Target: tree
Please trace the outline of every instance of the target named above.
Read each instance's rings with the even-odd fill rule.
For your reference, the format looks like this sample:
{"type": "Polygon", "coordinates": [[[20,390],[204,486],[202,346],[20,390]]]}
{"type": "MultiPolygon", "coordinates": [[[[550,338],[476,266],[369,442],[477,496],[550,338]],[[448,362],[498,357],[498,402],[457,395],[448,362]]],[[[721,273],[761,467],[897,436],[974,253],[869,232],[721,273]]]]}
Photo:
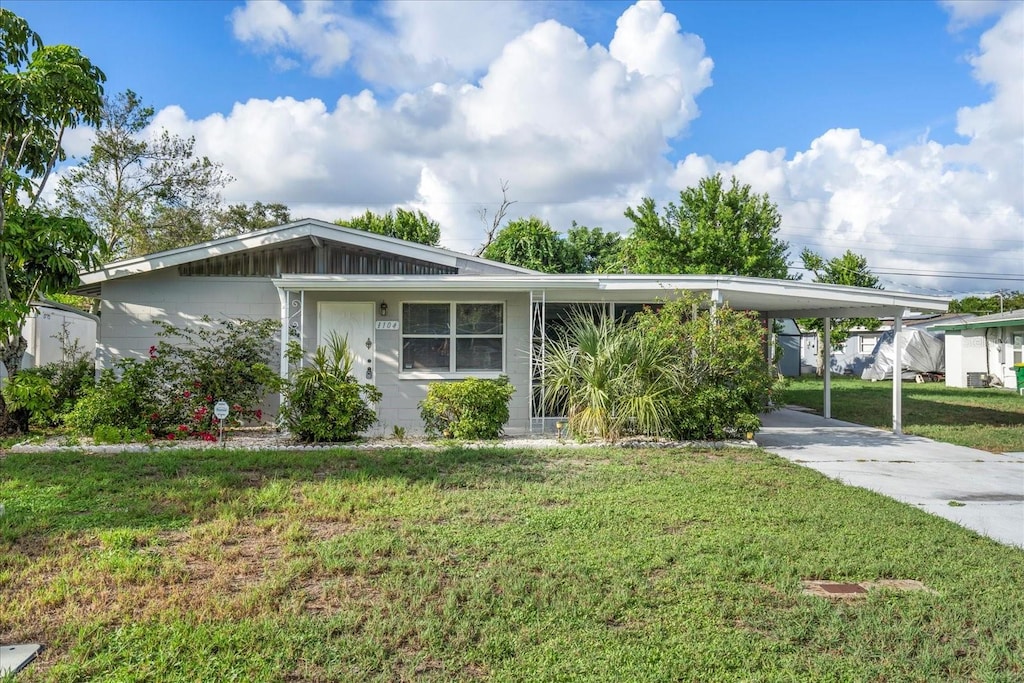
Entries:
{"type": "MultiPolygon", "coordinates": [[[[882,288],[877,277],[870,272],[866,258],[848,250],[843,255],[828,260],[806,248],[801,253],[802,266],[814,275],[813,282],[880,289],[882,288]]],[[[865,328],[869,330],[877,330],[881,323],[877,318],[836,318],[831,320],[831,346],[834,348],[847,340],[850,330],[854,328],[865,328]]],[[[824,327],[822,319],[800,319],[801,329],[815,330],[818,335],[818,372],[821,376],[825,372],[824,345],[824,327]]]]}
{"type": "Polygon", "coordinates": [[[225,237],[246,233],[291,222],[292,218],[288,207],[280,203],[273,203],[265,204],[258,201],[252,204],[234,204],[218,212],[215,217],[216,237],[225,237]]]}
{"type": "Polygon", "coordinates": [[[574,273],[599,273],[613,271],[619,257],[622,241],[619,234],[615,232],[604,232],[600,227],[590,228],[578,225],[574,220],[566,238],[567,246],[576,261],[572,268],[564,271],[574,273]]]}
{"type": "Polygon", "coordinates": [[[349,219],[339,219],[334,222],[338,225],[432,246],[438,246],[440,238],[440,228],[438,223],[419,210],[411,211],[399,208],[392,212],[380,215],[368,210],[365,214],[349,219]]]}
{"type": "Polygon", "coordinates": [[[1024,309],[1024,292],[1016,291],[1001,291],[996,294],[985,297],[972,295],[950,301],[948,312],[953,313],[972,313],[978,315],[983,315],[1024,309]]]}
{"type": "Polygon", "coordinates": [[[633,222],[633,232],[623,242],[619,265],[625,272],[644,273],[723,274],[785,279],[788,274],[788,243],[776,237],[782,220],[777,208],[767,195],[753,194],[749,185],[740,185],[734,176],[730,188],[724,189],[721,174],[716,174],[681,192],[678,206],[671,202],[660,216],[653,198],[645,198],[637,208],[628,208],[624,215],[633,222]]]}
{"type": "MultiPolygon", "coordinates": [[[[79,269],[92,265],[91,254],[99,243],[96,235],[85,223],[36,209],[54,165],[65,158],[62,142],[65,131],[82,123],[96,125],[101,120],[104,74],[74,47],[64,45],[46,46],[24,19],[0,7],[0,193],[0,356],[10,378],[17,375],[27,345],[21,331],[36,294],[63,291],[77,284],[79,269]]],[[[21,426],[13,423],[0,396],[0,426],[5,432],[21,426]]]]}
{"type": "Polygon", "coordinates": [[[553,230],[547,222],[535,217],[513,220],[502,228],[482,253],[484,258],[547,273],[567,273],[576,272],[581,258],[557,232],[553,230]]]}
{"type": "Polygon", "coordinates": [[[130,90],[104,100],[101,119],[89,155],[60,180],[57,190],[58,203],[64,212],[85,218],[105,240],[106,246],[101,255],[102,260],[108,261],[212,239],[215,231],[212,220],[221,200],[220,191],[231,179],[217,162],[195,155],[193,138],[185,138],[162,131],[154,141],[145,135],[154,115],[153,107],[144,106],[140,97],[130,90]]]}
{"type": "Polygon", "coordinates": [[[479,217],[481,221],[485,226],[485,238],[474,254],[474,256],[481,256],[494,240],[499,230],[508,210],[517,201],[508,199],[508,193],[509,181],[501,180],[500,184],[502,195],[502,201],[498,208],[494,213],[489,224],[487,218],[487,208],[483,207],[479,209],[479,217]]]}

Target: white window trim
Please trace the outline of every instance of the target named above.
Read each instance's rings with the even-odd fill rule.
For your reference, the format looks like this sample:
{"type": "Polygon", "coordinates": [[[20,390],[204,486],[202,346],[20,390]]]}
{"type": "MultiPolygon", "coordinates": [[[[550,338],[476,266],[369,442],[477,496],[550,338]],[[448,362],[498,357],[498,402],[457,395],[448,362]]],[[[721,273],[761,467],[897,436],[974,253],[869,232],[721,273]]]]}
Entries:
{"type": "Polygon", "coordinates": [[[399,380],[428,380],[461,379],[472,377],[484,379],[496,379],[506,374],[507,364],[507,345],[508,327],[507,314],[508,306],[506,301],[484,300],[468,300],[464,301],[444,300],[404,300],[399,303],[399,319],[400,323],[399,338],[399,380]],[[450,342],[449,371],[404,369],[404,343],[407,338],[435,339],[447,336],[450,342]],[[501,370],[471,370],[455,371],[457,351],[457,339],[501,339],[501,370]],[[478,305],[476,304],[501,305],[502,331],[501,335],[491,334],[456,334],[456,310],[458,305],[478,305]],[[449,305],[449,335],[429,334],[406,334],[404,330],[404,308],[405,304],[414,305],[449,305]]]}

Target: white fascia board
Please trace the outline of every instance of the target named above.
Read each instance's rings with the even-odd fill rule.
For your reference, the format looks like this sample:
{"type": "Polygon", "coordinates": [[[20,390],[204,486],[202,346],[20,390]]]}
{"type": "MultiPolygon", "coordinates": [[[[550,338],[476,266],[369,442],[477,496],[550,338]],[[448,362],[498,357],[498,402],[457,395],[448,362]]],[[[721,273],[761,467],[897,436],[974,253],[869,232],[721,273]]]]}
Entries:
{"type": "Polygon", "coordinates": [[[306,237],[310,235],[306,220],[230,237],[111,263],[98,270],[81,274],[81,282],[86,285],[167,268],[219,255],[223,255],[306,237]]]}
{"type": "Polygon", "coordinates": [[[305,219],[280,226],[276,226],[253,232],[111,263],[98,270],[81,274],[81,284],[88,285],[176,266],[191,262],[308,237],[332,241],[449,267],[456,268],[460,260],[481,263],[506,268],[512,273],[535,275],[534,271],[436,247],[407,242],[403,240],[340,226],[316,219],[305,219]]]}
{"type": "Polygon", "coordinates": [[[875,317],[911,308],[918,310],[945,311],[949,300],[944,298],[833,285],[776,280],[714,276],[551,275],[487,275],[361,276],[291,275],[272,280],[277,288],[296,290],[406,290],[410,289],[500,291],[594,292],[607,298],[619,292],[634,298],[645,295],[648,300],[663,297],[674,291],[720,291],[724,299],[739,302],[741,307],[771,312],[778,317],[811,317],[825,315],[836,317],[875,317]]]}

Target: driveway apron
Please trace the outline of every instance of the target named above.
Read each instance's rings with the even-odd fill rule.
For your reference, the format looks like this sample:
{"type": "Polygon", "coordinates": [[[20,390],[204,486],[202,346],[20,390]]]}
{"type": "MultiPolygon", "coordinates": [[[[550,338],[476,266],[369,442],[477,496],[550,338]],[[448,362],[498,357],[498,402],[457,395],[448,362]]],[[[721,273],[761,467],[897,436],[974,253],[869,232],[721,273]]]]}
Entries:
{"type": "Polygon", "coordinates": [[[850,485],[862,487],[915,506],[1003,543],[1024,548],[1024,453],[996,454],[914,436],[896,436],[890,432],[786,408],[762,416],[763,426],[757,437],[758,444],[768,451],[850,485]]]}

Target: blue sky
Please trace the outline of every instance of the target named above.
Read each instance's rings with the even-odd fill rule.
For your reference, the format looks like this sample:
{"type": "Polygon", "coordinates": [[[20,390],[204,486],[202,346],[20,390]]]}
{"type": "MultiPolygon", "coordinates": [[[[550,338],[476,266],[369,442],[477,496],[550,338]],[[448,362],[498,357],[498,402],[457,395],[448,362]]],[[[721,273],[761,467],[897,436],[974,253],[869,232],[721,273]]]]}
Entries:
{"type": "MultiPolygon", "coordinates": [[[[25,17],[46,42],[78,45],[107,75],[109,92],[131,88],[160,111],[160,124],[197,138],[200,148],[239,178],[226,195],[232,201],[285,201],[300,213],[325,217],[394,205],[418,205],[443,222],[448,246],[468,252],[479,239],[478,207],[495,205],[499,178],[509,180],[519,210],[540,214],[562,230],[570,219],[625,231],[621,210],[644,194],[667,200],[705,171],[733,173],[779,202],[794,257],[804,245],[823,251],[860,250],[899,284],[942,292],[1024,287],[1023,190],[1014,188],[1024,157],[1016,131],[1024,126],[1013,117],[1016,73],[1011,45],[1023,15],[1017,2],[952,7],[927,2],[668,2],[636,8],[626,2],[492,3],[447,19],[430,7],[371,3],[285,4],[271,17],[266,0],[259,7],[233,2],[7,1],[4,6],[25,17]],[[572,82],[598,73],[601,55],[561,60],[577,33],[588,48],[607,48],[628,67],[679,57],[678,69],[667,75],[648,65],[647,80],[665,78],[678,89],[678,108],[645,105],[656,89],[623,100],[637,115],[619,112],[609,121],[589,121],[586,109],[559,118],[573,101],[572,82]],[[462,128],[473,128],[474,115],[488,121],[484,134],[455,139],[455,127],[431,123],[400,145],[394,131],[422,121],[404,118],[403,100],[443,118],[451,108],[463,109],[462,128]],[[291,128],[306,120],[329,138],[360,132],[332,156],[293,138],[286,146],[272,120],[286,108],[291,128]],[[246,126],[267,132],[268,164],[279,182],[251,174],[252,158],[225,139],[246,126]],[[942,188],[911,197],[919,188],[946,181],[934,165],[975,173],[952,183],[970,193],[956,199],[957,215],[948,215],[942,188]],[[966,107],[988,117],[995,108],[1013,120],[977,125],[973,136],[958,132],[959,112],[966,107]],[[544,100],[566,90],[565,106],[489,126],[511,109],[542,110],[544,100]],[[517,43],[540,51],[550,44],[558,58],[525,66],[514,61],[517,43]],[[620,17],[648,21],[611,48],[620,17]],[[551,91],[522,80],[549,70],[563,84],[551,91]],[[938,277],[940,272],[1006,275],[1005,281],[938,277]],[[560,157],[522,140],[563,140],[560,157]],[[675,17],[679,31],[655,33],[653,21],[675,17]],[[1010,152],[997,170],[990,151],[1009,141],[1010,152]],[[677,41],[655,56],[639,54],[660,40],[677,41]],[[357,191],[365,179],[346,177],[355,165],[376,181],[357,191]],[[983,79],[971,59],[990,53],[983,79]],[[480,33],[484,46],[459,43],[467,33],[480,33]],[[333,58],[332,66],[315,74],[317,55],[333,58]],[[330,48],[331,38],[349,43],[348,56],[330,48]],[[455,90],[467,84],[479,91],[463,99],[455,90]],[[435,78],[447,87],[443,95],[428,92],[435,78]],[[387,61],[418,41],[400,63],[387,61]],[[374,101],[351,104],[364,89],[374,101]],[[419,76],[402,70],[407,63],[423,69],[419,76]],[[396,118],[378,131],[370,121],[396,118]],[[580,159],[560,165],[560,158],[579,153],[580,159]],[[531,177],[542,167],[545,186],[531,177]],[[239,27],[248,16],[250,33],[239,27]]],[[[609,88],[610,98],[627,86],[609,88]]]]}
{"type": "MultiPolygon", "coordinates": [[[[823,131],[833,127],[859,127],[868,138],[887,144],[901,144],[928,132],[937,142],[953,142],[956,107],[985,100],[984,88],[973,80],[963,57],[984,26],[978,24],[956,34],[948,32],[949,16],[938,4],[926,2],[768,2],[715,0],[665,3],[665,8],[677,14],[685,30],[701,35],[714,62],[714,84],[698,101],[702,114],[673,147],[725,159],[738,159],[752,149],[801,149],[823,131]]],[[[216,1],[105,2],[98,0],[14,0],[4,4],[27,19],[48,43],[65,42],[78,46],[107,73],[110,92],[132,88],[153,106],[181,105],[192,118],[228,111],[235,102],[288,95],[300,99],[315,97],[328,101],[371,85],[349,69],[324,79],[299,70],[275,70],[270,59],[239,44],[232,36],[229,11],[239,3],[216,1]],[[190,77],[202,73],[201,83],[190,77]]],[[[615,20],[631,2],[567,3],[552,3],[550,15],[569,21],[589,42],[607,45],[615,29],[615,20]]],[[[373,3],[352,3],[355,14],[374,19],[373,3]]]]}

